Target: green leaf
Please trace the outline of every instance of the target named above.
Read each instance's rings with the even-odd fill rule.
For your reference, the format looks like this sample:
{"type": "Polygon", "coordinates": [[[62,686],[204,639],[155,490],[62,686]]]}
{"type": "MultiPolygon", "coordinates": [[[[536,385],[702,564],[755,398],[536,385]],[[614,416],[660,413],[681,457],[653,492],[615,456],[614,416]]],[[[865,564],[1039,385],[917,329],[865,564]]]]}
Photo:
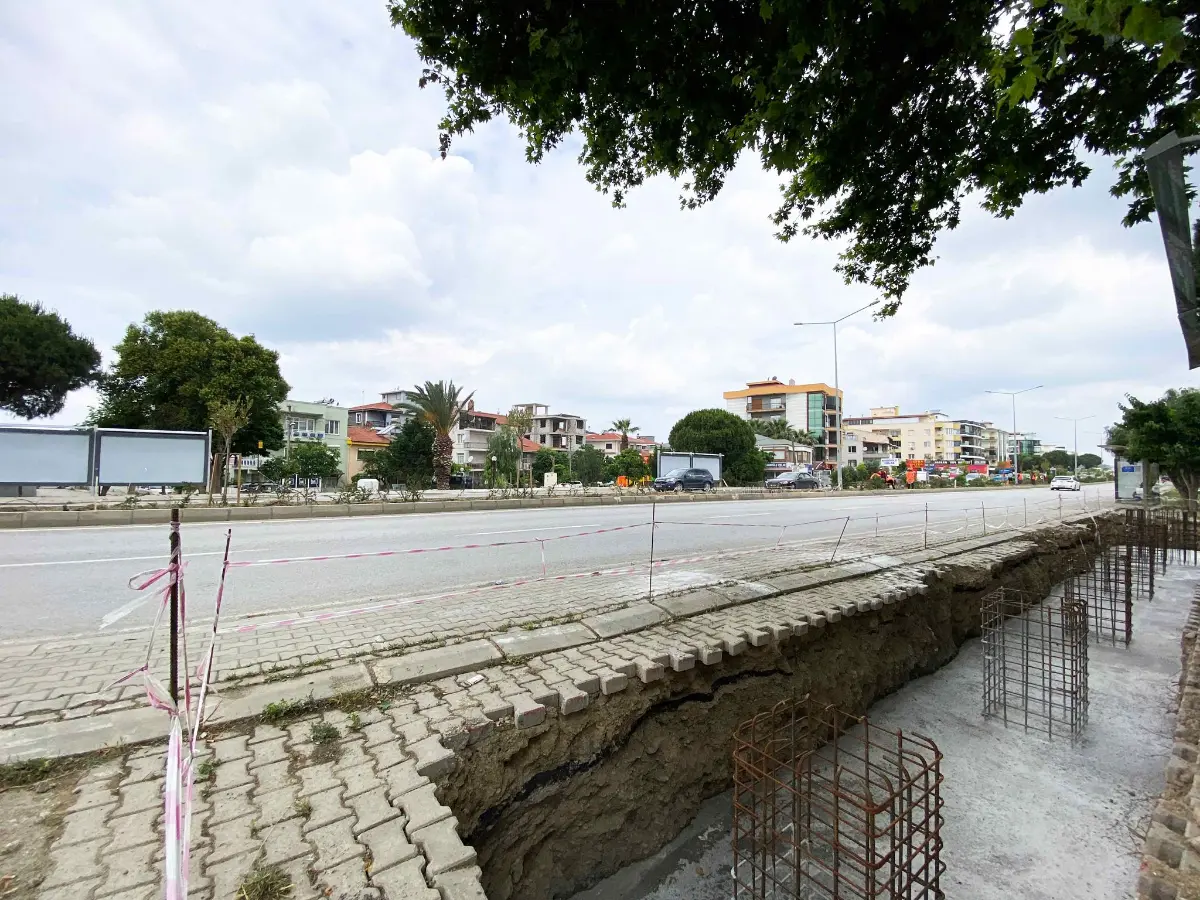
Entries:
{"type": "Polygon", "coordinates": [[[1016,30],[1013,35],[1013,42],[1016,46],[1027,50],[1032,47],[1034,36],[1033,29],[1027,26],[1016,30]]]}
{"type": "Polygon", "coordinates": [[[531,54],[541,48],[543,38],[547,34],[547,29],[543,28],[531,32],[529,38],[529,49],[531,54]]]}
{"type": "Polygon", "coordinates": [[[770,21],[773,14],[773,7],[769,0],[761,0],[760,5],[760,15],[764,22],[770,21]]]}

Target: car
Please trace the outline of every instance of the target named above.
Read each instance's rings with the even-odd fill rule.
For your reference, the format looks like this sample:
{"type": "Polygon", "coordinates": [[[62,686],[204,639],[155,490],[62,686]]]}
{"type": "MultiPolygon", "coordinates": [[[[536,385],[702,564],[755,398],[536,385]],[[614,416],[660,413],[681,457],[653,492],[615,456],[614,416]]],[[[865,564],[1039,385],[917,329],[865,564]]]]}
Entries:
{"type": "Polygon", "coordinates": [[[812,475],[802,472],[785,472],[764,482],[768,489],[786,489],[790,490],[801,489],[817,489],[820,485],[819,480],[812,475]]]}
{"type": "Polygon", "coordinates": [[[699,490],[707,492],[712,490],[714,483],[713,475],[705,469],[689,468],[679,468],[670,471],[655,479],[653,483],[653,489],[658,492],[667,491],[680,492],[690,490],[699,490]]]}
{"type": "Polygon", "coordinates": [[[269,493],[279,491],[279,486],[273,482],[267,481],[250,481],[242,484],[241,489],[242,493],[269,493]]]}
{"type": "Polygon", "coordinates": [[[569,489],[580,490],[584,487],[582,481],[570,481],[561,483],[560,487],[569,489]]]}
{"type": "Polygon", "coordinates": [[[1064,475],[1054,476],[1050,484],[1050,490],[1066,490],[1077,491],[1081,490],[1081,484],[1074,476],[1064,475]]]}

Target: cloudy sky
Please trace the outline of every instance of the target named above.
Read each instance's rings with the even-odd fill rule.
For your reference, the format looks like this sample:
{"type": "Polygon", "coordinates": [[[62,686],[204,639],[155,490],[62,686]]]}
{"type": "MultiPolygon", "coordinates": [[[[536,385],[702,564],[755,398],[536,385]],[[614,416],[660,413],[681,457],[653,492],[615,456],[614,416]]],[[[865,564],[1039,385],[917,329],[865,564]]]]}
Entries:
{"type": "MultiPolygon", "coordinates": [[[[442,95],[417,88],[420,64],[409,38],[390,27],[382,0],[181,4],[45,1],[0,4],[0,117],[0,289],[55,308],[110,356],[125,327],[152,309],[193,308],[280,351],[283,371],[297,400],[332,396],[345,406],[375,399],[385,389],[446,377],[473,390],[482,409],[532,401],[586,417],[594,428],[622,416],[661,438],[691,408],[722,405],[721,392],[762,377],[833,382],[830,329],[792,327],[796,319],[837,317],[875,299],[868,289],[844,286],[832,271],[838,246],[801,239],[785,246],[774,239],[768,216],[778,203],[778,184],[748,157],[717,201],[697,212],[680,211],[676,186],[662,178],[636,191],[623,211],[590,189],[569,145],[536,168],[527,164],[514,127],[497,121],[455,144],[448,160],[436,155],[442,95]]],[[[1018,426],[1069,446],[1072,426],[1055,416],[1096,416],[1080,425],[1080,450],[1093,447],[1124,393],[1154,397],[1167,387],[1200,384],[1187,368],[1156,224],[1122,229],[1122,205],[1106,195],[1112,168],[1102,160],[1087,187],[1033,199],[1014,220],[999,221],[974,208],[938,246],[939,264],[918,276],[898,316],[882,322],[863,315],[840,330],[840,371],[848,415],[886,404],[1009,423],[1010,401],[984,391],[1046,385],[1019,400],[1018,426]]],[[[78,422],[94,398],[80,391],[55,422],[78,422]]]]}

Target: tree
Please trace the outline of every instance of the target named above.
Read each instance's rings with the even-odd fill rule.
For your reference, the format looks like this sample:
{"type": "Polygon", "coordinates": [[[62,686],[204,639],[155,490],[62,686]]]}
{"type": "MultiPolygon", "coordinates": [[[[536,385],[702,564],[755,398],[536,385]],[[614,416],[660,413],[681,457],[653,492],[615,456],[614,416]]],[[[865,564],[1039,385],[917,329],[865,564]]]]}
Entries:
{"type": "Polygon", "coordinates": [[[606,458],[603,452],[591,445],[586,445],[574,454],[573,462],[575,474],[584,485],[594,484],[602,479],[606,458]]]}
{"type": "Polygon", "coordinates": [[[545,474],[555,471],[556,465],[556,453],[548,447],[540,447],[534,457],[531,468],[535,485],[542,485],[545,474]]]}
{"type": "Polygon", "coordinates": [[[620,434],[620,443],[619,448],[622,453],[629,447],[629,435],[640,432],[640,428],[632,425],[630,418],[623,418],[614,421],[610,426],[613,431],[620,434]]]}
{"type": "Polygon", "coordinates": [[[622,206],[629,191],[657,173],[682,180],[682,205],[693,209],[715,198],[744,152],[757,153],[764,168],[783,177],[782,204],[772,218],[783,241],[803,233],[848,243],[837,268],[849,282],[869,283],[889,298],[880,315],[894,314],[915,270],[932,263],[935,236],[958,225],[963,197],[978,191],[991,213],[1009,218],[1026,195],[1081,182],[1090,174],[1087,154],[1102,153],[1121,158],[1115,193],[1134,197],[1126,223],[1147,219],[1151,207],[1144,170],[1135,152],[1172,130],[1193,134],[1197,108],[1195,22],[1189,6],[1166,0],[976,0],[817,4],[795,0],[702,4],[673,0],[650,3],[498,3],[493,0],[390,0],[391,21],[412,36],[426,65],[419,84],[440,86],[447,97],[440,144],[445,155],[453,138],[496,116],[507,116],[527,139],[527,158],[536,164],[577,129],[587,179],[622,206]]]}
{"type": "Polygon", "coordinates": [[[488,440],[485,470],[493,484],[516,484],[521,454],[520,437],[513,428],[505,425],[498,427],[488,440]]]}
{"type": "Polygon", "coordinates": [[[1073,454],[1062,450],[1050,451],[1043,455],[1043,459],[1047,465],[1061,471],[1068,469],[1072,466],[1074,458],[1073,454]]]}
{"type": "Polygon", "coordinates": [[[95,381],[99,378],[100,355],[91,341],[74,334],[69,324],[55,312],[46,310],[38,303],[26,303],[14,295],[0,294],[0,409],[6,409],[23,418],[30,419],[53,415],[61,411],[68,393],[95,381]]]}
{"type": "Polygon", "coordinates": [[[237,431],[230,448],[235,453],[253,453],[260,449],[277,450],[285,443],[278,405],[287,398],[288,386],[279,372],[278,353],[261,346],[251,335],[239,338],[210,319],[191,311],[153,312],[146,315],[141,325],[130,325],[116,351],[118,358],[100,381],[100,406],[91,413],[90,421],[98,426],[200,431],[207,430],[213,405],[242,400],[250,405],[249,420],[237,431]]]}
{"type": "MultiPolygon", "coordinates": [[[[243,397],[228,401],[215,400],[210,406],[210,424],[221,440],[220,472],[227,473],[231,454],[231,448],[234,437],[249,421],[252,403],[243,397]]],[[[222,502],[226,502],[228,495],[228,480],[222,477],[222,502]]],[[[209,501],[211,506],[212,484],[214,479],[210,478],[209,501]]]]}
{"type": "Polygon", "coordinates": [[[527,438],[531,434],[533,426],[533,416],[531,408],[513,406],[509,411],[506,417],[507,425],[513,429],[520,438],[527,438]]]}
{"type": "Polygon", "coordinates": [[[297,475],[302,479],[316,478],[335,479],[341,475],[340,456],[334,449],[319,441],[293,441],[289,456],[297,475]]]}
{"type": "Polygon", "coordinates": [[[1099,455],[1091,453],[1079,454],[1078,463],[1081,468],[1088,469],[1099,467],[1102,463],[1102,459],[1099,455]]]}
{"type": "Polygon", "coordinates": [[[719,409],[701,409],[687,414],[672,427],[669,437],[669,445],[675,451],[695,453],[719,453],[723,455],[722,470],[725,480],[734,483],[748,484],[762,481],[767,457],[756,448],[754,434],[749,423],[728,411],[719,409]]]}
{"type": "Polygon", "coordinates": [[[436,435],[432,426],[418,418],[409,418],[393,436],[391,442],[385,447],[375,452],[364,466],[364,472],[368,477],[375,478],[385,485],[404,484],[412,496],[429,485],[433,476],[434,446],[436,435]]]}
{"type": "Polygon", "coordinates": [[[614,469],[617,475],[624,475],[632,481],[639,480],[650,473],[640,453],[634,448],[629,448],[616,455],[613,459],[614,469]]]}
{"type": "Polygon", "coordinates": [[[423,386],[414,386],[412,402],[401,404],[404,408],[432,426],[435,432],[434,472],[438,489],[445,489],[449,487],[453,445],[450,434],[473,396],[473,392],[465,397],[460,397],[462,389],[449,382],[442,381],[434,382],[426,381],[423,386]]]}
{"type": "Polygon", "coordinates": [[[1126,458],[1158,464],[1161,470],[1167,473],[1175,487],[1186,500],[1196,499],[1200,480],[1200,391],[1194,389],[1170,390],[1160,399],[1147,403],[1129,395],[1127,405],[1122,405],[1123,419],[1110,430],[1110,444],[1124,448],[1120,454],[1126,458]]]}

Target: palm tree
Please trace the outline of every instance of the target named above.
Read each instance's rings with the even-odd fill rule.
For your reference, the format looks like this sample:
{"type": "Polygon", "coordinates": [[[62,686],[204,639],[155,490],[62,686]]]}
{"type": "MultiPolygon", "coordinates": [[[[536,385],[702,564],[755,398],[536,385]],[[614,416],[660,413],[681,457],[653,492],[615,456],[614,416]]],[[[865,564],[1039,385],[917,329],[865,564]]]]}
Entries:
{"type": "Polygon", "coordinates": [[[617,432],[621,435],[620,446],[620,451],[623,452],[628,448],[629,442],[629,435],[640,432],[640,428],[632,425],[630,418],[622,418],[614,421],[610,426],[613,431],[617,432]]]}
{"type": "Polygon", "coordinates": [[[765,437],[782,440],[791,440],[796,432],[783,417],[767,419],[755,419],[750,422],[751,427],[754,432],[765,437]]]}
{"type": "Polygon", "coordinates": [[[401,406],[433,427],[435,434],[433,466],[438,489],[445,489],[449,487],[453,448],[450,432],[457,424],[461,413],[473,396],[473,392],[465,397],[460,398],[461,389],[452,382],[427,382],[422,386],[415,386],[412,394],[413,400],[401,406]]]}

